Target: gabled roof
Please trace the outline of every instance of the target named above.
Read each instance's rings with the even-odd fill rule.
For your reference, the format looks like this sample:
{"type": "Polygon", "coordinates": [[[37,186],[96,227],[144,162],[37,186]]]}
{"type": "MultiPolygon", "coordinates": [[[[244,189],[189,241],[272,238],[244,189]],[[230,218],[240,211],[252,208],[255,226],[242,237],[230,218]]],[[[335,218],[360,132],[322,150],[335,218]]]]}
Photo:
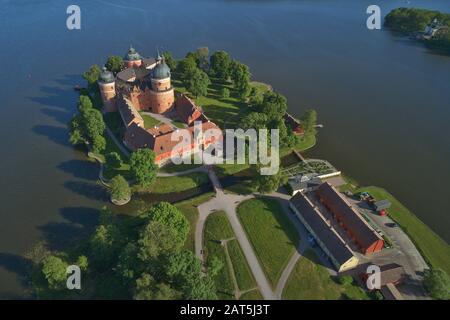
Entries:
{"type": "Polygon", "coordinates": [[[330,209],[345,225],[358,240],[361,245],[365,247],[369,247],[375,242],[382,239],[378,233],[366,222],[359,212],[358,213],[349,202],[331,185],[327,182],[325,182],[315,191],[319,197],[330,209]]]}
{"type": "Polygon", "coordinates": [[[354,256],[350,249],[343,240],[319,211],[310,200],[305,197],[302,193],[298,193],[290,199],[290,201],[319,239],[324,245],[338,263],[342,265],[354,256]]]}
{"type": "Polygon", "coordinates": [[[194,121],[202,117],[202,113],[192,100],[182,93],[179,98],[176,100],[175,105],[175,109],[177,113],[183,122],[190,124],[194,121]]]}

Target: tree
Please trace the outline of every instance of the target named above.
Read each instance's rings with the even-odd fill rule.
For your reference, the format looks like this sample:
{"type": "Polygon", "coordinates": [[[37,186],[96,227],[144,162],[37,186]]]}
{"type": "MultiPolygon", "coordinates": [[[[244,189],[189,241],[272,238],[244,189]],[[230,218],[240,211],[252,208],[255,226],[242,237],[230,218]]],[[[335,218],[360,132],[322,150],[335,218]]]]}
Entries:
{"type": "Polygon", "coordinates": [[[311,109],[307,109],[304,113],[300,119],[301,124],[305,132],[305,134],[315,134],[315,126],[317,122],[317,113],[315,110],[311,109]]]}
{"type": "Polygon", "coordinates": [[[68,264],[58,257],[53,255],[50,255],[43,260],[42,269],[42,273],[47,281],[49,289],[56,289],[54,290],[62,289],[65,285],[67,279],[67,275],[66,271],[67,271],[68,264]]]}
{"type": "Polygon", "coordinates": [[[158,167],[155,163],[155,155],[153,151],[149,149],[139,149],[132,153],[130,160],[130,169],[136,179],[138,183],[141,187],[149,187],[155,180],[158,167]]]}
{"type": "Polygon", "coordinates": [[[266,114],[269,122],[277,122],[283,118],[287,110],[287,99],[282,95],[272,91],[268,91],[264,94],[262,102],[257,108],[259,112],[266,114]]]}
{"type": "Polygon", "coordinates": [[[275,174],[273,175],[262,175],[258,172],[256,175],[255,181],[254,185],[255,185],[257,191],[261,193],[270,193],[277,190],[282,184],[286,183],[286,179],[282,174],[280,170],[275,174]]]}
{"type": "Polygon", "coordinates": [[[222,269],[223,268],[223,264],[221,260],[216,256],[214,256],[209,260],[208,267],[208,274],[212,277],[216,277],[222,269]]]}
{"type": "Polygon", "coordinates": [[[172,251],[177,247],[179,247],[178,243],[172,238],[172,233],[167,226],[160,222],[156,221],[149,221],[140,232],[138,242],[138,253],[137,255],[140,260],[144,262],[151,262],[156,259],[159,255],[168,253],[172,251]]]}
{"type": "Polygon", "coordinates": [[[90,240],[91,255],[96,265],[102,269],[110,266],[115,256],[117,251],[120,246],[120,234],[118,228],[113,224],[108,225],[101,225],[97,227],[93,235],[90,240]]]}
{"type": "Polygon", "coordinates": [[[131,195],[131,191],[128,183],[123,176],[119,175],[116,175],[115,177],[111,179],[109,187],[109,192],[112,199],[118,201],[125,200],[129,199],[131,195]]]}
{"type": "Polygon", "coordinates": [[[202,96],[206,96],[208,91],[208,87],[211,83],[211,82],[207,74],[203,71],[197,68],[184,80],[184,82],[185,86],[188,91],[192,93],[195,97],[202,96]]]}
{"type": "Polygon", "coordinates": [[[105,65],[105,66],[107,69],[115,74],[116,74],[122,70],[124,66],[124,63],[122,57],[118,56],[110,56],[107,61],[105,65]]]}
{"type": "Polygon", "coordinates": [[[138,250],[137,246],[135,242],[128,242],[121,250],[119,255],[117,264],[116,268],[116,272],[122,277],[124,283],[128,284],[132,280],[134,279],[137,272],[139,272],[139,261],[137,258],[138,250]]]}
{"type": "Polygon", "coordinates": [[[210,70],[212,75],[216,76],[216,77],[225,81],[230,77],[232,60],[231,59],[229,55],[224,51],[216,51],[210,58],[210,70]]]}
{"type": "Polygon", "coordinates": [[[185,216],[178,208],[171,204],[166,202],[159,202],[144,213],[143,215],[149,218],[150,220],[158,222],[167,227],[173,242],[174,249],[179,249],[183,246],[189,232],[190,226],[188,221],[185,216]]]}
{"type": "Polygon", "coordinates": [[[88,109],[92,109],[93,107],[93,105],[89,96],[85,95],[80,95],[78,103],[78,108],[80,112],[80,113],[84,112],[88,109]]]}
{"type": "Polygon", "coordinates": [[[180,76],[180,79],[184,81],[185,80],[190,78],[192,74],[197,68],[197,64],[195,59],[193,56],[189,56],[177,63],[177,72],[180,76]]]}
{"type": "Polygon", "coordinates": [[[78,257],[76,264],[82,271],[87,271],[89,265],[88,262],[88,258],[86,256],[82,255],[78,257]]]}
{"type": "Polygon", "coordinates": [[[222,88],[221,88],[220,92],[220,96],[224,99],[226,99],[230,97],[230,92],[228,88],[224,87],[222,88]]]}
{"type": "Polygon", "coordinates": [[[106,146],[106,139],[101,135],[95,135],[92,140],[92,149],[94,153],[99,153],[104,150],[105,150],[106,146]]]}
{"type": "Polygon", "coordinates": [[[244,129],[245,130],[253,128],[254,129],[258,130],[267,128],[267,118],[266,114],[257,112],[252,112],[242,118],[240,122],[240,128],[244,129]]]}
{"type": "Polygon", "coordinates": [[[81,113],[82,120],[86,131],[87,136],[91,139],[94,139],[96,136],[103,135],[103,134],[105,130],[106,126],[104,122],[103,117],[100,111],[96,109],[88,109],[81,113]]]}
{"type": "Polygon", "coordinates": [[[136,284],[134,298],[136,300],[152,300],[153,296],[152,288],[153,288],[155,283],[154,279],[151,275],[147,273],[144,273],[136,280],[136,284]]]}
{"type": "Polygon", "coordinates": [[[167,51],[166,50],[163,54],[163,56],[167,65],[168,65],[171,70],[176,70],[177,66],[177,62],[173,57],[171,52],[167,51]]]}
{"type": "Polygon", "coordinates": [[[233,61],[231,65],[231,71],[230,75],[233,82],[236,90],[241,97],[245,94],[248,94],[250,89],[249,84],[249,83],[251,76],[248,66],[244,64],[237,61],[233,61]]]}
{"type": "Polygon", "coordinates": [[[215,292],[216,291],[214,282],[210,276],[206,276],[202,274],[201,263],[199,259],[190,251],[184,251],[170,256],[168,260],[167,267],[165,268],[167,275],[175,286],[182,289],[182,299],[201,300],[206,300],[217,299],[215,292]]]}
{"type": "Polygon", "coordinates": [[[88,87],[93,88],[97,88],[97,82],[99,78],[101,71],[101,70],[98,65],[92,65],[88,70],[83,73],[83,78],[87,81],[88,85],[88,87]]]}
{"type": "Polygon", "coordinates": [[[123,163],[121,158],[119,154],[116,152],[110,152],[105,155],[105,158],[107,165],[113,168],[119,168],[121,167],[123,163]]]}
{"type": "Polygon", "coordinates": [[[450,277],[446,272],[441,269],[427,269],[424,273],[424,285],[427,290],[432,298],[436,299],[445,300],[450,300],[450,277]]]}
{"type": "Polygon", "coordinates": [[[197,64],[198,68],[206,72],[209,68],[209,48],[207,47],[200,47],[196,49],[197,64]]]}

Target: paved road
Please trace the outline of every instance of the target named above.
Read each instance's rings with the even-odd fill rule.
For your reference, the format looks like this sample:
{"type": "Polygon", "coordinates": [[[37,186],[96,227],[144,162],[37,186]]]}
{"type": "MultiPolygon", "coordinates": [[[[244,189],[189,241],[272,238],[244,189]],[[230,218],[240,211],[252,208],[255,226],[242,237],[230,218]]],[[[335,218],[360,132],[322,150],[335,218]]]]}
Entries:
{"type": "Polygon", "coordinates": [[[220,210],[225,211],[228,219],[250,267],[257,283],[261,294],[267,300],[272,300],[276,299],[271,287],[249,241],[243,228],[237,216],[236,209],[238,204],[243,201],[253,198],[253,195],[244,196],[232,194],[225,194],[219,180],[213,170],[209,170],[209,176],[217,195],[212,199],[198,206],[199,217],[195,233],[195,248],[196,254],[203,262],[204,258],[202,253],[203,243],[203,234],[204,224],[209,214],[215,211],[220,210]]]}
{"type": "Polygon", "coordinates": [[[361,257],[362,262],[370,262],[379,265],[395,262],[403,266],[407,275],[407,277],[403,284],[398,286],[399,291],[404,295],[406,299],[427,299],[426,292],[422,284],[423,276],[423,272],[428,266],[414,244],[403,230],[399,226],[393,227],[388,226],[395,223],[392,219],[387,216],[382,217],[377,214],[364,202],[348,197],[348,200],[352,203],[374,223],[393,243],[393,248],[383,250],[379,253],[366,257],[361,257]]]}

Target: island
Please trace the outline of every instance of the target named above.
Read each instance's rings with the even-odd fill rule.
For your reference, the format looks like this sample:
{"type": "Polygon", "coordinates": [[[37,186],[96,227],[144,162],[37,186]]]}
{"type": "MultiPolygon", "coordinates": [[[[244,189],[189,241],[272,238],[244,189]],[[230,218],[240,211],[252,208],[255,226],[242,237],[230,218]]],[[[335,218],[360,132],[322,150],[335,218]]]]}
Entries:
{"type": "Polygon", "coordinates": [[[326,160],[305,158],[303,151],[315,146],[318,127],[316,111],[309,109],[297,117],[287,112],[287,99],[262,82],[252,81],[249,67],[222,50],[210,54],[208,48],[202,47],[176,61],[170,52],[156,52],[156,58],[144,57],[131,46],[124,56],[110,56],[102,69],[95,64],[83,74],[88,86],[79,89],[78,110],[69,125],[71,143],[85,148],[90,159],[99,163],[99,180],[109,194],[112,204],[100,209],[98,225],[84,240],[61,251],[51,251],[41,242],[29,253],[33,291],[38,298],[93,299],[185,299],[194,300],[217,299],[409,299],[448,299],[450,255],[449,246],[389,193],[379,187],[362,187],[326,160]],[[179,165],[171,163],[173,153],[194,161],[197,152],[214,144],[215,139],[206,139],[178,150],[169,135],[182,130],[194,134],[195,124],[200,131],[214,128],[279,129],[281,169],[274,175],[262,175],[258,166],[248,162],[207,165],[188,161],[179,165]],[[84,274],[82,290],[66,290],[66,267],[76,264],[84,274]],[[382,280],[379,288],[367,288],[368,265],[379,265],[382,280]]]}
{"type": "Polygon", "coordinates": [[[392,30],[412,37],[412,38],[422,42],[430,48],[441,52],[450,55],[450,13],[443,13],[438,11],[414,8],[398,8],[391,11],[385,18],[385,26],[392,30]]]}

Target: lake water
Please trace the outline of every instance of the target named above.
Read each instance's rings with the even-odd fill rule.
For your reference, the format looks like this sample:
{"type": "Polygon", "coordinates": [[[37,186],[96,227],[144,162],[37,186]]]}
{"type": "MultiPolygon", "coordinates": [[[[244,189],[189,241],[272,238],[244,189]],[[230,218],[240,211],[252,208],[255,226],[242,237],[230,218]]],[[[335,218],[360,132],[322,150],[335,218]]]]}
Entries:
{"type": "Polygon", "coordinates": [[[154,55],[156,45],[171,51],[177,58],[201,46],[208,46],[211,51],[223,49],[250,66],[254,79],[269,83],[288,98],[290,111],[298,116],[308,107],[316,108],[324,128],[320,130],[318,144],[308,155],[328,159],[337,167],[364,184],[374,184],[387,188],[446,240],[450,242],[450,202],[448,182],[450,178],[450,87],[450,58],[434,54],[418,44],[384,30],[370,31],[365,27],[367,5],[380,4],[383,16],[395,7],[408,5],[450,11],[449,0],[392,1],[360,0],[238,1],[200,0],[128,1],[0,0],[0,34],[2,70],[0,107],[2,147],[0,190],[0,298],[24,297],[24,261],[21,255],[40,239],[45,239],[55,248],[66,244],[89,229],[97,220],[97,209],[107,203],[104,192],[95,183],[98,171],[96,164],[87,162],[83,154],[68,145],[66,125],[75,111],[76,94],[71,87],[82,82],[79,75],[92,64],[101,64],[109,54],[123,55],[131,43],[141,54],[154,55]],[[66,7],[74,3],[79,4],[82,12],[82,30],[69,32],[66,27],[66,7]]]}

